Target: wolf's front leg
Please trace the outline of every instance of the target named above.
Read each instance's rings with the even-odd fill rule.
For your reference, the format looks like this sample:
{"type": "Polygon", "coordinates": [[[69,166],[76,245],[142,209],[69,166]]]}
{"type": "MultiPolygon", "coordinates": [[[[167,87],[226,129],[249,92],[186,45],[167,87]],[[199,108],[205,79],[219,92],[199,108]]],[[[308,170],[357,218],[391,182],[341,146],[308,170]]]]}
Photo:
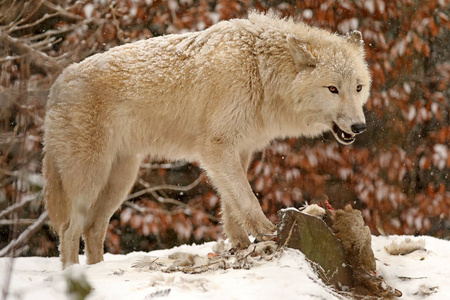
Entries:
{"type": "Polygon", "coordinates": [[[247,248],[251,243],[247,233],[244,229],[240,222],[232,217],[232,210],[228,204],[233,202],[225,200],[222,195],[221,203],[222,205],[222,221],[223,229],[229,239],[230,243],[232,244],[234,248],[241,249],[247,248]]]}
{"type": "Polygon", "coordinates": [[[239,154],[232,152],[222,151],[210,156],[202,161],[203,166],[207,172],[221,196],[222,202],[224,231],[234,246],[242,248],[248,246],[249,242],[247,234],[251,234],[255,236],[272,234],[275,229],[274,225],[265,216],[256,197],[253,192],[247,179],[246,172],[242,166],[239,154]]]}

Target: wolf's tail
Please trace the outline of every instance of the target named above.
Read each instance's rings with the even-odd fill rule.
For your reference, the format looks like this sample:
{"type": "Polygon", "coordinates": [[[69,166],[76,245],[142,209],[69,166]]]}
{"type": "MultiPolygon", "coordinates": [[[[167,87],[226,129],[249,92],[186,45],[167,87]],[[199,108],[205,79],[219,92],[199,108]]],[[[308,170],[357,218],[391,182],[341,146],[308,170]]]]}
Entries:
{"type": "Polygon", "coordinates": [[[61,236],[62,225],[69,222],[70,215],[68,209],[68,200],[63,188],[61,176],[58,167],[56,163],[49,153],[46,153],[43,160],[43,172],[45,180],[44,195],[45,206],[48,212],[51,224],[54,230],[61,236]]]}

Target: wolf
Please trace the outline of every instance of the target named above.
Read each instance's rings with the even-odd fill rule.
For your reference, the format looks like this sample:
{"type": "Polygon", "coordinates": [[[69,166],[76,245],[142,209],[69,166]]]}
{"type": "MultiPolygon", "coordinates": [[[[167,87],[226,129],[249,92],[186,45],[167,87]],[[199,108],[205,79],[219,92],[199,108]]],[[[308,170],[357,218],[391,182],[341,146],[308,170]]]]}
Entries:
{"type": "Polygon", "coordinates": [[[275,138],[306,136],[313,137],[331,130],[339,143],[346,145],[353,143],[356,136],[366,129],[363,107],[368,98],[371,83],[361,32],[353,31],[343,36],[270,14],[252,12],[247,19],[237,19],[220,22],[203,31],[157,37],[115,47],[103,53],[94,55],[66,68],[53,84],[49,96],[45,121],[43,171],[45,179],[44,196],[51,223],[60,238],[60,251],[63,268],[78,262],[79,240],[83,236],[88,265],[103,260],[103,244],[109,219],[123,201],[135,181],[141,160],[145,156],[175,160],[197,161],[208,175],[221,197],[222,225],[225,233],[234,247],[241,248],[250,245],[249,235],[262,236],[274,233],[275,225],[266,218],[248,181],[246,174],[253,152],[261,150],[275,138]]]}

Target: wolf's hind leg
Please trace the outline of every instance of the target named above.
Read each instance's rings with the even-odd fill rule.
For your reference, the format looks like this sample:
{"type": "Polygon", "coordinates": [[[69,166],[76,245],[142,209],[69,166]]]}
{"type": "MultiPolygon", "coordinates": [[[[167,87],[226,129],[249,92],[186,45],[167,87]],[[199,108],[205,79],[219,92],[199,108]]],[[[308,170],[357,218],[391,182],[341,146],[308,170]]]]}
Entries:
{"type": "Polygon", "coordinates": [[[136,178],[141,159],[134,155],[119,158],[113,163],[107,184],[105,186],[100,193],[99,196],[89,212],[87,221],[83,229],[83,237],[85,241],[85,245],[88,264],[94,264],[103,260],[103,245],[108,224],[111,217],[122,203],[130,190],[136,178]]]}
{"type": "Polygon", "coordinates": [[[75,226],[80,222],[75,220],[74,220],[72,208],[73,200],[65,191],[63,184],[60,170],[57,164],[56,165],[54,154],[48,150],[43,160],[43,172],[46,180],[46,184],[44,189],[46,206],[51,222],[52,227],[57,231],[60,239],[60,244],[61,260],[64,267],[78,262],[79,234],[76,233],[82,231],[75,226]]]}
{"type": "Polygon", "coordinates": [[[70,217],[70,221],[66,222],[62,224],[59,230],[60,240],[60,250],[61,260],[63,268],[65,268],[73,264],[78,264],[79,262],[78,256],[79,250],[79,241],[82,228],[81,220],[79,220],[78,214],[71,213],[70,217]]]}
{"type": "Polygon", "coordinates": [[[84,227],[88,218],[89,212],[96,200],[102,188],[107,182],[111,167],[111,159],[107,156],[92,156],[87,158],[79,156],[72,155],[71,160],[66,160],[61,172],[62,183],[67,199],[67,220],[61,225],[59,230],[61,242],[60,249],[63,268],[73,264],[78,263],[79,241],[84,227]]]}

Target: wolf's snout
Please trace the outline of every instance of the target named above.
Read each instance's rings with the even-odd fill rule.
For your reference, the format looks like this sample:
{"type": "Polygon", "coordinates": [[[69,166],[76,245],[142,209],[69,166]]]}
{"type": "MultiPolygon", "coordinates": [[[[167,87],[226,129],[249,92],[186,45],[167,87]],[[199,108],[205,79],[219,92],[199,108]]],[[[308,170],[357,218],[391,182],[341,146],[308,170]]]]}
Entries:
{"type": "Polygon", "coordinates": [[[359,123],[351,125],[351,131],[356,134],[357,134],[361,133],[365,131],[367,127],[365,123],[359,123]]]}

